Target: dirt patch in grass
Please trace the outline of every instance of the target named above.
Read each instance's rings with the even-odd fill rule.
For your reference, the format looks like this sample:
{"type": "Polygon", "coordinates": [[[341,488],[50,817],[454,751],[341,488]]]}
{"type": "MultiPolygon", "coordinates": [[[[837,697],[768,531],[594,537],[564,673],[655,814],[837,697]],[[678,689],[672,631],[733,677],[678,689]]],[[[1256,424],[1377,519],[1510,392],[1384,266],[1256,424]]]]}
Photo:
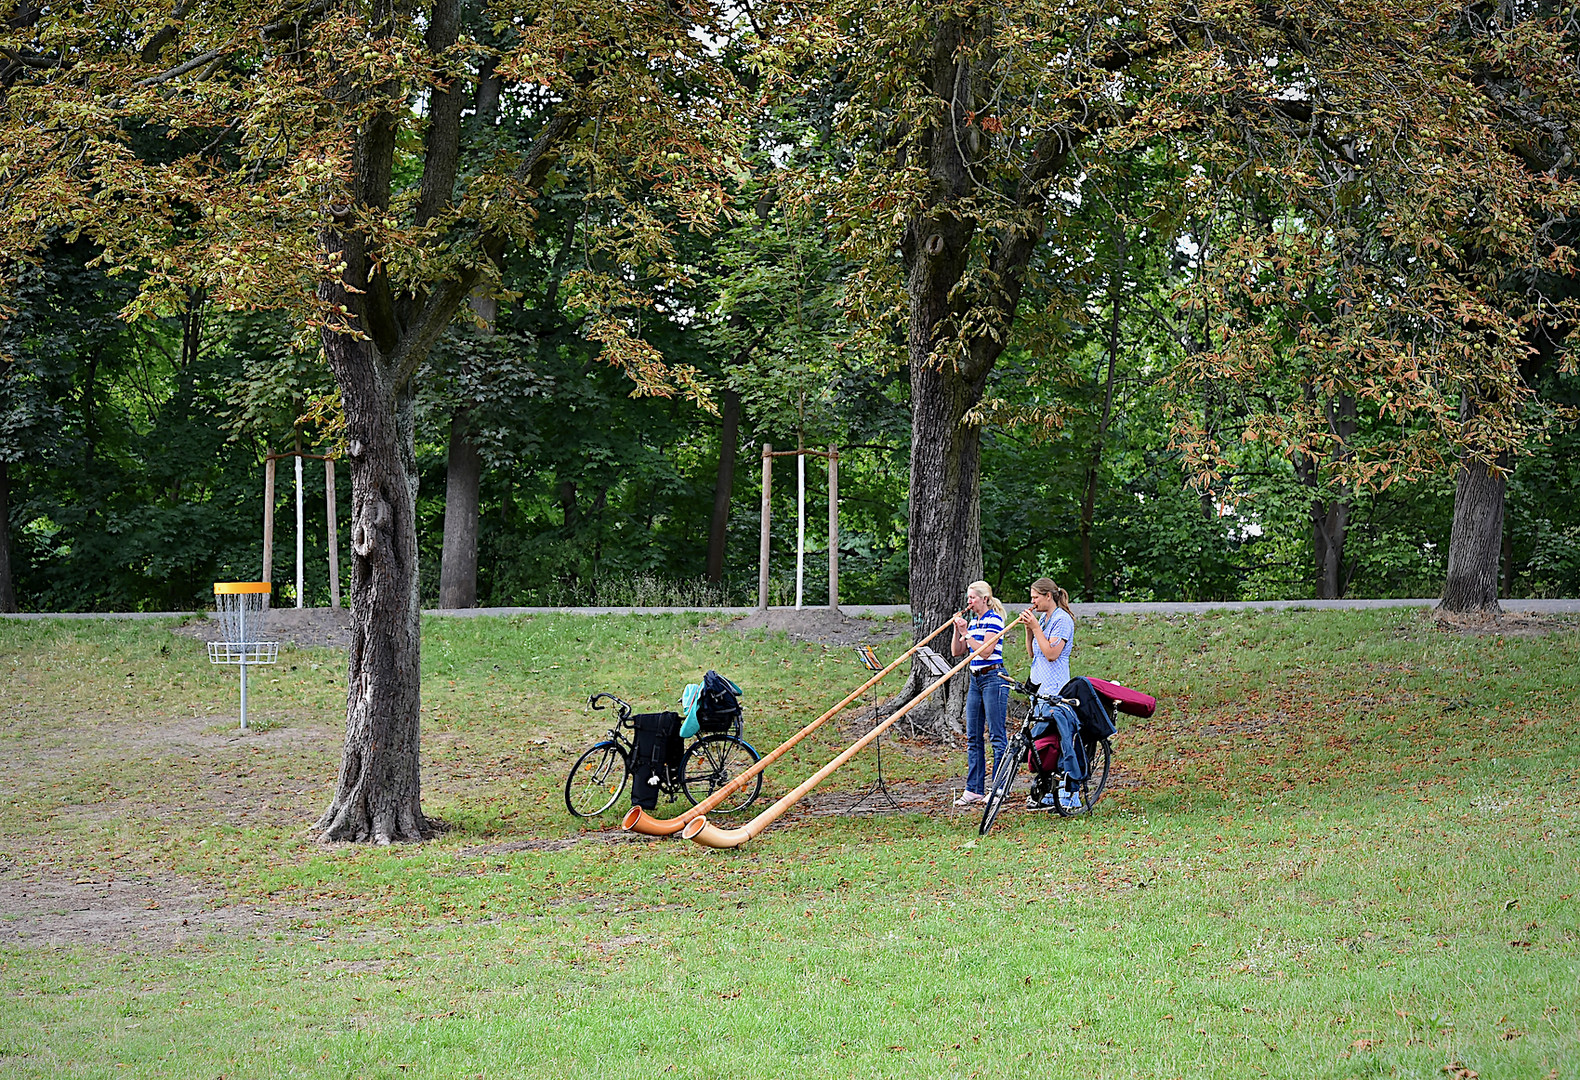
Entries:
{"type": "MultiPolygon", "coordinates": [[[[262,639],[299,648],[349,648],[351,640],[351,611],[347,608],[275,608],[270,611],[262,639]]],[[[173,628],[173,633],[205,642],[221,640],[221,623],[214,618],[197,618],[173,628]]]]}
{"type": "Polygon", "coordinates": [[[1434,609],[1428,616],[1435,628],[1443,632],[1467,636],[1501,636],[1535,638],[1577,629],[1580,625],[1579,619],[1514,612],[1490,613],[1453,613],[1434,609]]]}
{"type": "Polygon", "coordinates": [[[908,634],[910,628],[901,621],[852,618],[826,609],[772,609],[752,613],[728,624],[723,628],[738,632],[766,629],[771,632],[784,632],[793,639],[831,646],[852,646],[864,643],[876,646],[908,634]]]}
{"type": "Polygon", "coordinates": [[[173,877],[127,877],[98,875],[75,879],[44,875],[23,878],[13,871],[0,874],[0,943],[7,946],[48,947],[90,946],[120,948],[165,947],[225,934],[245,934],[255,937],[288,927],[313,914],[304,910],[222,903],[224,893],[173,877]]]}

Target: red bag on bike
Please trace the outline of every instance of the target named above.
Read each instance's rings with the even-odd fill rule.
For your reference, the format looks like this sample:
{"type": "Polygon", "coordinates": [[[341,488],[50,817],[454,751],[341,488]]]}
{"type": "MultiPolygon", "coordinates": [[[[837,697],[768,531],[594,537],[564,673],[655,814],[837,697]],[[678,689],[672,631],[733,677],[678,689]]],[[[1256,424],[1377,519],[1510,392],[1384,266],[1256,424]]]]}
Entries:
{"type": "Polygon", "coordinates": [[[1047,773],[1055,771],[1058,766],[1060,740],[1056,730],[1050,730],[1048,734],[1034,740],[1032,747],[1028,752],[1028,768],[1035,773],[1047,773]]]}

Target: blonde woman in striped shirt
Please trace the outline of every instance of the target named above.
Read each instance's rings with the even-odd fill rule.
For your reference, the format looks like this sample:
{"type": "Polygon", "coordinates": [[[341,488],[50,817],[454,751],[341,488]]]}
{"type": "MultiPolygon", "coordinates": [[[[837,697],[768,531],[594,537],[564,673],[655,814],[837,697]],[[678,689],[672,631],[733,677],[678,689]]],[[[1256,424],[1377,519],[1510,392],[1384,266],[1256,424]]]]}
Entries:
{"type": "Polygon", "coordinates": [[[968,586],[967,607],[973,617],[969,621],[958,614],[954,621],[953,655],[962,656],[992,640],[992,647],[971,661],[968,692],[965,707],[968,765],[964,791],[954,805],[964,807],[984,803],[986,781],[1007,748],[1006,720],[1010,682],[1005,673],[1002,658],[1001,638],[1005,627],[1005,609],[985,581],[977,581],[968,586]],[[985,758],[984,727],[993,747],[994,763],[990,768],[985,758]]]}

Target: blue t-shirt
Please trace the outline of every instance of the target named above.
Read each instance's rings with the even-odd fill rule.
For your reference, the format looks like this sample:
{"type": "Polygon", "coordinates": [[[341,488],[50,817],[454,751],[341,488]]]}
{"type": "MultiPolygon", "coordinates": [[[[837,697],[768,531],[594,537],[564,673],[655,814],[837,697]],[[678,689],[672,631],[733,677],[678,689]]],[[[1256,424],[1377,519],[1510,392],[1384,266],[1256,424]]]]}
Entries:
{"type": "MultiPolygon", "coordinates": [[[[1002,618],[994,609],[990,608],[980,616],[971,621],[967,630],[968,649],[973,650],[979,647],[992,635],[996,633],[1001,635],[1005,625],[1002,618]]],[[[998,640],[986,656],[980,658],[972,657],[971,670],[975,672],[991,668],[1002,663],[1002,635],[998,640]]]]}
{"type": "Polygon", "coordinates": [[[1040,625],[1050,642],[1061,641],[1066,643],[1056,659],[1048,660],[1034,636],[1032,643],[1032,659],[1030,681],[1039,685],[1040,691],[1045,694],[1057,694],[1070,680],[1070,658],[1073,647],[1074,624],[1070,615],[1062,609],[1057,607],[1051,612],[1039,617],[1040,625]]]}

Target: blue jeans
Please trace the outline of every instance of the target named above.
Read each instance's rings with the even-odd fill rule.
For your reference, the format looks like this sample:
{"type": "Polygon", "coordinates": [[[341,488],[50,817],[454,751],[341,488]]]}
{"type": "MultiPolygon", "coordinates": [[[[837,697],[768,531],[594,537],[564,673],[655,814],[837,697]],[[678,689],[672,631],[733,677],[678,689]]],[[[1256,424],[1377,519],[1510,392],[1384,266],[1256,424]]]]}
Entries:
{"type": "Polygon", "coordinates": [[[996,668],[984,675],[971,674],[965,706],[968,766],[965,788],[977,794],[985,794],[987,774],[983,736],[985,722],[994,753],[995,768],[1007,750],[1006,720],[1009,684],[1003,677],[1001,668],[996,668]]]}
{"type": "Polygon", "coordinates": [[[1045,735],[1047,725],[1055,725],[1060,742],[1058,767],[1069,780],[1080,780],[1086,778],[1087,766],[1085,750],[1079,734],[1079,719],[1073,710],[1065,705],[1054,706],[1045,701],[1038,701],[1033,715],[1039,722],[1033,725],[1033,738],[1040,738],[1045,735]]]}

